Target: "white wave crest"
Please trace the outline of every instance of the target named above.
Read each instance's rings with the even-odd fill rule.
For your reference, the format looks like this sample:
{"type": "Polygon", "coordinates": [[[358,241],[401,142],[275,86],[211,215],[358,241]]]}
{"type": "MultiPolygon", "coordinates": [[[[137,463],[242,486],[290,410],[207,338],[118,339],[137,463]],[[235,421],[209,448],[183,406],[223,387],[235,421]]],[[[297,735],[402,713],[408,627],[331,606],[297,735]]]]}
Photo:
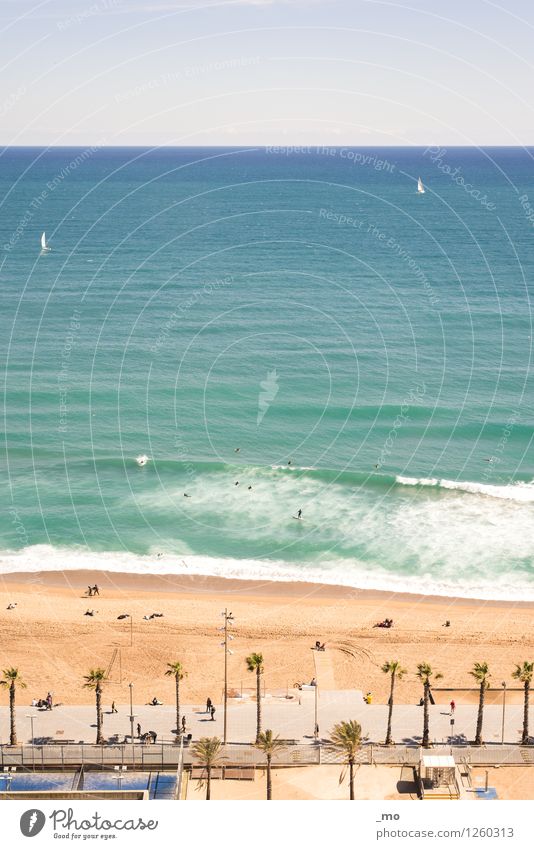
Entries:
{"type": "Polygon", "coordinates": [[[414,478],[397,475],[396,482],[405,486],[412,486],[431,487],[448,490],[453,490],[507,500],[525,503],[534,502],[534,482],[526,483],[521,482],[513,484],[502,485],[486,484],[478,482],[462,481],[456,481],[434,478],[414,478]]]}

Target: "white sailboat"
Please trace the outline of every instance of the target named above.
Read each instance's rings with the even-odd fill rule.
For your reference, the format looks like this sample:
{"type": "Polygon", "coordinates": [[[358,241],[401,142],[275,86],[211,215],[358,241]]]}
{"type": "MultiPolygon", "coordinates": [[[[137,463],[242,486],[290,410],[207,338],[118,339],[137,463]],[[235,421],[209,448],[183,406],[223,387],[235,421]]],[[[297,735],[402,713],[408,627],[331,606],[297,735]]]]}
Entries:
{"type": "Polygon", "coordinates": [[[418,177],[417,189],[417,193],[421,194],[425,193],[425,189],[423,185],[422,181],[420,177],[418,177]]]}
{"type": "Polygon", "coordinates": [[[51,250],[51,248],[47,245],[45,232],[43,232],[41,236],[41,249],[43,252],[47,252],[51,250]]]}

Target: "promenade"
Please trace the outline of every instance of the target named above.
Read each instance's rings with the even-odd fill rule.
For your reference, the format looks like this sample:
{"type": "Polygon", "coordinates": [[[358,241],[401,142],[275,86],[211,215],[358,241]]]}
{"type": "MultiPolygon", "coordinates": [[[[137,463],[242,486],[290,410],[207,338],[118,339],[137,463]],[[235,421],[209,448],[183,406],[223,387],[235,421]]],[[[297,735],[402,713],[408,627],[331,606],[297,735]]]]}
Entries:
{"type": "MultiPolygon", "coordinates": [[[[64,741],[95,743],[95,704],[70,706],[65,705],[46,711],[19,704],[16,709],[18,743],[32,742],[31,728],[33,715],[33,742],[64,741]]],[[[317,696],[317,718],[320,739],[326,738],[335,723],[344,720],[355,719],[361,724],[363,733],[372,743],[382,743],[385,737],[388,709],[386,705],[365,704],[360,690],[319,690],[317,696]]],[[[315,693],[312,689],[298,692],[292,699],[268,695],[262,701],[262,727],[271,729],[282,738],[302,743],[313,743],[315,723],[315,693]]],[[[461,744],[473,740],[478,706],[459,704],[453,717],[445,705],[430,706],[430,739],[437,744],[461,744]]],[[[172,703],[160,706],[134,705],[135,727],[139,723],[143,732],[156,731],[158,742],[174,741],[175,707],[172,703]]],[[[251,699],[230,699],[228,710],[228,742],[247,743],[254,740],[256,729],[256,702],[251,699]]],[[[393,736],[396,744],[417,745],[422,739],[423,707],[398,704],[393,709],[393,736]]],[[[186,731],[195,740],[203,736],[223,736],[223,706],[217,703],[213,722],[205,711],[205,704],[183,704],[180,711],[186,718],[186,731]]],[[[104,703],[104,736],[106,740],[119,738],[121,742],[130,735],[129,705],[117,704],[117,713],[111,714],[109,703],[104,703]]],[[[501,744],[503,711],[501,705],[488,705],[484,711],[483,742],[490,744],[501,744]]],[[[506,705],[503,742],[510,744],[520,743],[524,707],[520,704],[506,705]]],[[[9,709],[4,704],[0,709],[0,743],[9,743],[9,709]]]]}

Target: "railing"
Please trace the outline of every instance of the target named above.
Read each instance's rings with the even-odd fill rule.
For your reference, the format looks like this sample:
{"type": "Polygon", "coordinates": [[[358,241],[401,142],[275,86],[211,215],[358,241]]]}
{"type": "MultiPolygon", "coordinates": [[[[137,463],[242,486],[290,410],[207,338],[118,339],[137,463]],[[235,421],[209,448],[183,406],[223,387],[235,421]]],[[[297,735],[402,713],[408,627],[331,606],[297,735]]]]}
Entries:
{"type": "MultiPolygon", "coordinates": [[[[169,743],[147,745],[135,744],[108,744],[101,746],[86,744],[57,743],[40,745],[0,746],[0,770],[12,767],[41,771],[48,769],[71,770],[82,767],[89,769],[109,769],[117,765],[140,770],[181,770],[181,765],[190,766],[195,760],[192,748],[169,743]]],[[[496,745],[480,746],[435,746],[428,750],[435,754],[453,755],[457,763],[464,762],[470,765],[524,765],[529,761],[525,754],[532,755],[534,749],[513,745],[496,745]]],[[[273,754],[273,764],[284,766],[341,763],[344,758],[324,745],[297,743],[288,743],[285,748],[273,754]]],[[[358,753],[357,762],[364,764],[404,765],[413,766],[419,763],[422,750],[419,746],[408,746],[404,745],[387,747],[374,744],[364,744],[358,753]]],[[[262,766],[266,763],[263,753],[250,744],[227,744],[224,750],[225,764],[240,766],[262,766]]]]}

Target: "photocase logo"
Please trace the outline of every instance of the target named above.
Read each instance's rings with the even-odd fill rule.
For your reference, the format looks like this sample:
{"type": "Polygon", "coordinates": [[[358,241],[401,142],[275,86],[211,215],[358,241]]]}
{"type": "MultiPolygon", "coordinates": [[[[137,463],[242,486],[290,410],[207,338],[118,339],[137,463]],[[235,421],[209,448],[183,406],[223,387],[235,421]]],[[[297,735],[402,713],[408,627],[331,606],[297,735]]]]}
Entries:
{"type": "Polygon", "coordinates": [[[41,810],[35,809],[30,809],[23,813],[20,819],[20,829],[23,835],[27,837],[33,837],[40,833],[44,826],[46,821],[45,815],[41,810]]]}
{"type": "Polygon", "coordinates": [[[258,402],[257,427],[260,425],[266,413],[279,391],[278,378],[276,369],[268,372],[266,379],[260,382],[260,390],[258,402]]]}

